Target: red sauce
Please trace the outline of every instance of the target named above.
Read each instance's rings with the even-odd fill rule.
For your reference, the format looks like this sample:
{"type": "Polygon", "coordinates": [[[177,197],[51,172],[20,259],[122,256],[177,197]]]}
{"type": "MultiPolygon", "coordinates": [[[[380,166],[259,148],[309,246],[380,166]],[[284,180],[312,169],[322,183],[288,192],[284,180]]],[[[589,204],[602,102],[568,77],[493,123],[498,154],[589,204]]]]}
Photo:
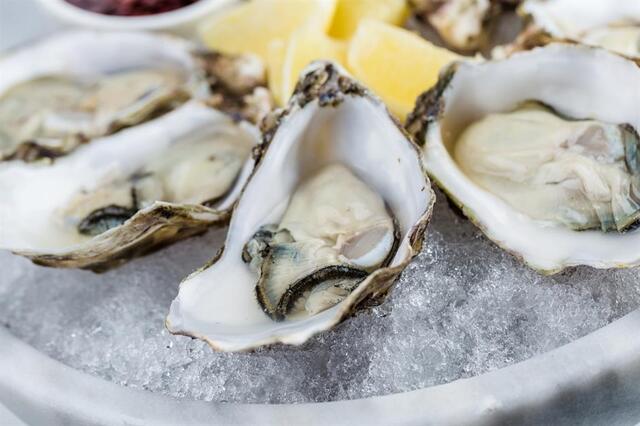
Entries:
{"type": "Polygon", "coordinates": [[[92,12],[109,15],[128,16],[136,16],[157,14],[172,11],[189,5],[194,3],[199,0],[65,0],[70,4],[92,12]]]}

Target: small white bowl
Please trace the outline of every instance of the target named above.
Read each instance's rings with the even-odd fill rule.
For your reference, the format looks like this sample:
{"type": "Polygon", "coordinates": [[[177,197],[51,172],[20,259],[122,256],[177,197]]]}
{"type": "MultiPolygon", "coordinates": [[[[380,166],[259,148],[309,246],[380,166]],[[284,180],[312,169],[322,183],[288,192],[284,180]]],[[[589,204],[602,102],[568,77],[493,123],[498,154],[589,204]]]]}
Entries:
{"type": "Polygon", "coordinates": [[[73,5],[64,0],[38,0],[42,6],[58,19],[70,25],[105,30],[160,30],[172,32],[187,36],[194,35],[198,24],[205,18],[212,15],[224,8],[238,2],[238,0],[200,0],[190,5],[171,11],[153,15],[137,16],[119,16],[107,15],[89,11],[73,5]]]}

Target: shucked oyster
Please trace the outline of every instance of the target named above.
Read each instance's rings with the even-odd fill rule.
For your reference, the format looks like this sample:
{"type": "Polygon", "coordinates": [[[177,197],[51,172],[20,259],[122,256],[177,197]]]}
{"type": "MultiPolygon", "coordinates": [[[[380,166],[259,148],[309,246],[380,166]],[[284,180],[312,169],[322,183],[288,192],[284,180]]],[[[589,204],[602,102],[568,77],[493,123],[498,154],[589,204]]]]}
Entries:
{"type": "Polygon", "coordinates": [[[256,130],[246,123],[237,123],[224,114],[193,101],[157,119],[114,135],[93,141],[47,167],[19,162],[0,164],[0,208],[3,212],[0,246],[31,258],[36,263],[51,266],[85,268],[99,271],[171,242],[204,231],[211,225],[225,221],[251,169],[250,153],[256,141],[256,130]]]}
{"type": "Polygon", "coordinates": [[[78,145],[93,138],[109,134],[122,128],[137,124],[150,118],[164,110],[170,110],[190,97],[183,76],[172,70],[123,71],[109,76],[100,77],[96,82],[86,82],[63,76],[46,76],[22,83],[11,88],[0,98],[0,150],[4,160],[19,159],[28,161],[44,157],[55,158],[72,150],[78,145]]]}
{"type": "Polygon", "coordinates": [[[444,71],[438,84],[420,97],[407,123],[409,129],[423,145],[423,160],[428,172],[462,210],[488,237],[538,270],[549,273],[557,272],[568,266],[585,265],[601,268],[640,265],[640,231],[635,229],[640,218],[639,141],[640,69],[635,62],[600,49],[568,44],[552,44],[545,47],[515,54],[507,59],[479,64],[459,63],[444,71]]]}
{"type": "Polygon", "coordinates": [[[307,69],[286,109],[272,113],[263,122],[264,137],[257,165],[234,211],[224,248],[217,258],[184,281],[167,317],[167,327],[172,332],[202,338],[216,349],[228,351],[245,350],[272,343],[301,344],[314,334],[332,327],[368,300],[375,301],[386,294],[397,276],[420,248],[435,197],[422,170],[416,148],[390,116],[383,104],[331,63],[316,62],[307,69]]]}
{"type": "Polygon", "coordinates": [[[505,10],[513,10],[514,6],[520,3],[520,0],[408,0],[414,14],[419,20],[427,23],[432,26],[445,44],[452,49],[462,52],[469,53],[477,51],[489,44],[491,28],[497,21],[497,17],[505,10]]]}
{"type": "Polygon", "coordinates": [[[632,57],[640,57],[640,2],[625,0],[525,0],[520,11],[531,20],[534,28],[529,28],[510,50],[516,50],[535,43],[535,39],[542,39],[540,31],[552,37],[562,39],[569,39],[604,48],[632,57]]]}
{"type": "Polygon", "coordinates": [[[296,189],[279,224],[264,224],[244,247],[243,258],[259,276],[256,291],[258,301],[265,312],[275,320],[299,314],[314,314],[329,308],[345,298],[371,272],[388,263],[395,251],[397,240],[393,219],[387,210],[383,199],[342,164],[327,165],[296,189]]]}
{"type": "Polygon", "coordinates": [[[192,97],[206,99],[213,95],[217,110],[234,105],[230,112],[238,114],[238,104],[257,87],[264,84],[264,70],[261,64],[248,57],[225,57],[221,55],[199,54],[185,41],[158,35],[135,33],[110,33],[72,32],[19,52],[0,62],[0,74],[4,75],[0,87],[0,160],[18,159],[28,161],[62,156],[88,140],[107,135],[154,118],[175,108],[192,97]],[[223,97],[225,105],[220,105],[218,97],[223,97]]]}
{"type": "Polygon", "coordinates": [[[252,145],[249,139],[235,131],[229,122],[220,127],[202,128],[195,135],[186,135],[165,149],[151,154],[144,164],[126,174],[121,174],[122,170],[104,175],[95,186],[84,187],[72,197],[59,213],[59,218],[67,225],[75,226],[79,234],[95,236],[124,223],[139,211],[151,206],[156,202],[161,202],[215,206],[231,190],[248,156],[252,145]]]}
{"type": "Polygon", "coordinates": [[[640,220],[640,138],[631,126],[604,123],[596,120],[573,120],[562,117],[549,108],[530,103],[508,113],[490,113],[464,130],[454,147],[454,159],[464,173],[478,185],[502,198],[511,206],[534,219],[562,224],[574,230],[598,229],[623,232],[637,225],[640,220]]]}

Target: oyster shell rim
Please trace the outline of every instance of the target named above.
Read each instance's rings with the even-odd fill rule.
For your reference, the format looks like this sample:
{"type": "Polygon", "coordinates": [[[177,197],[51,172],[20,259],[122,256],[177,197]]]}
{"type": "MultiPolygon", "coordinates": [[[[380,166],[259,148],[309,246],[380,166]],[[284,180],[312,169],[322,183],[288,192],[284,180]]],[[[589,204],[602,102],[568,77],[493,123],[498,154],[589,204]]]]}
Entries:
{"type": "Polygon", "coordinates": [[[88,269],[99,274],[143,255],[149,254],[177,241],[202,234],[213,226],[221,226],[228,221],[231,213],[227,210],[217,210],[202,205],[155,202],[154,204],[137,212],[123,224],[95,236],[86,242],[57,253],[53,251],[46,253],[28,250],[16,250],[11,252],[27,258],[37,265],[50,267],[88,269]],[[158,235],[172,230],[171,235],[158,235]],[[104,247],[101,251],[98,247],[104,247]]]}

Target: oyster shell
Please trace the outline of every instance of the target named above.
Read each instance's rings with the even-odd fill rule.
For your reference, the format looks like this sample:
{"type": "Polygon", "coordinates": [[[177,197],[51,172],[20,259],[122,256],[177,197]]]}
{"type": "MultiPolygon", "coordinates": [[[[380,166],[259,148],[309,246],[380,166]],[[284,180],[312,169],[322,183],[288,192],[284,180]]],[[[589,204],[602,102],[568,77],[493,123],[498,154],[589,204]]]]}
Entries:
{"type": "MultiPolygon", "coordinates": [[[[217,108],[240,116],[247,110],[246,99],[257,87],[265,84],[263,66],[257,58],[247,56],[233,57],[207,53],[199,53],[187,42],[173,37],[139,33],[104,33],[77,31],[58,36],[23,50],[0,61],[0,74],[4,75],[0,87],[0,161],[15,159],[29,161],[62,156],[91,139],[112,134],[124,128],[136,125],[170,111],[192,98],[210,99],[217,108]]],[[[265,88],[259,95],[264,98],[265,88]]]]}
{"type": "Polygon", "coordinates": [[[49,166],[16,162],[0,164],[0,209],[2,213],[2,229],[0,233],[0,248],[9,249],[42,265],[103,270],[176,240],[205,231],[209,226],[225,222],[253,164],[249,155],[257,140],[257,130],[245,122],[237,123],[228,116],[196,101],[192,101],[156,119],[83,146],[49,166]]]}
{"type": "Polygon", "coordinates": [[[488,237],[535,269],[547,273],[555,273],[568,266],[585,265],[602,268],[640,265],[640,231],[634,230],[639,218],[638,130],[640,125],[640,69],[635,62],[604,50],[578,45],[555,43],[529,51],[518,53],[504,60],[481,63],[458,63],[446,69],[436,87],[420,96],[406,126],[422,144],[424,164],[431,177],[488,237]],[[525,104],[534,100],[546,106],[525,104]]]}
{"type": "Polygon", "coordinates": [[[446,46],[460,52],[471,53],[484,49],[491,44],[491,37],[492,27],[498,24],[500,15],[505,11],[514,9],[521,0],[408,0],[414,15],[419,21],[427,23],[435,30],[446,46]]]}
{"type": "Polygon", "coordinates": [[[604,48],[632,57],[640,57],[640,3],[636,1],[620,0],[591,0],[587,2],[580,0],[525,0],[519,11],[533,22],[534,28],[529,28],[510,50],[516,50],[525,46],[535,44],[532,40],[543,38],[540,32],[557,39],[568,39],[604,48]]]}
{"type": "Polygon", "coordinates": [[[381,102],[332,63],[316,62],[305,71],[287,107],[268,116],[263,123],[263,144],[257,153],[258,163],[234,211],[224,248],[215,259],[182,282],[167,319],[167,327],[172,333],[188,335],[206,340],[215,349],[229,351],[245,350],[273,343],[301,344],[316,333],[331,328],[368,300],[375,301],[386,294],[399,274],[420,248],[435,198],[420,163],[415,146],[392,118],[381,102]]]}

